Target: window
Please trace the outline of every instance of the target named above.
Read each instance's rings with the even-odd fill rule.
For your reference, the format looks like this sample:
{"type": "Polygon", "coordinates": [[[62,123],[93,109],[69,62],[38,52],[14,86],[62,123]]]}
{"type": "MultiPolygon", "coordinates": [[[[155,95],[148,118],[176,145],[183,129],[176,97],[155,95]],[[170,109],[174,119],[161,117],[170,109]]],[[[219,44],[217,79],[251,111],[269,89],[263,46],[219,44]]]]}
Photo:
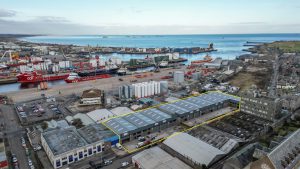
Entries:
{"type": "Polygon", "coordinates": [[[83,152],[79,152],[79,159],[83,158],[83,152]]]}
{"type": "Polygon", "coordinates": [[[97,147],[97,151],[100,152],[101,150],[101,146],[99,144],[97,147]]]}
{"type": "Polygon", "coordinates": [[[63,157],[62,160],[62,161],[67,159],[67,157],[63,157]]]}
{"type": "Polygon", "coordinates": [[[92,155],[93,151],[92,153],[92,148],[89,148],[88,154],[91,155],[92,155]]]}
{"type": "Polygon", "coordinates": [[[56,167],[60,167],[61,165],[61,161],[60,160],[56,160],[56,167]]]}
{"type": "Polygon", "coordinates": [[[68,163],[68,161],[64,161],[63,163],[62,161],[62,165],[67,165],[68,163]]]}
{"type": "Polygon", "coordinates": [[[70,155],[69,158],[69,162],[73,162],[73,155],[70,155]]]}

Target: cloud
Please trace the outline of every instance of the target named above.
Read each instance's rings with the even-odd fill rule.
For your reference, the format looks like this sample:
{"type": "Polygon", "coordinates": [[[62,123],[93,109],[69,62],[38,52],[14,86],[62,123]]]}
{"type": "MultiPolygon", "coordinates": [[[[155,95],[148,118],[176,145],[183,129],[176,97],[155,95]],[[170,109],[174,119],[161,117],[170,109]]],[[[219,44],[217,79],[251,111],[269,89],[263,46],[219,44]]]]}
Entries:
{"type": "Polygon", "coordinates": [[[39,22],[43,22],[58,23],[65,23],[70,22],[70,21],[63,17],[49,16],[39,16],[35,18],[37,19],[36,20],[39,22]]]}
{"type": "Polygon", "coordinates": [[[0,18],[3,17],[12,17],[16,16],[16,14],[17,12],[13,10],[0,9],[0,18]]]}
{"type": "Polygon", "coordinates": [[[237,23],[233,23],[231,24],[242,25],[257,25],[268,24],[265,22],[235,22],[237,23]]]}

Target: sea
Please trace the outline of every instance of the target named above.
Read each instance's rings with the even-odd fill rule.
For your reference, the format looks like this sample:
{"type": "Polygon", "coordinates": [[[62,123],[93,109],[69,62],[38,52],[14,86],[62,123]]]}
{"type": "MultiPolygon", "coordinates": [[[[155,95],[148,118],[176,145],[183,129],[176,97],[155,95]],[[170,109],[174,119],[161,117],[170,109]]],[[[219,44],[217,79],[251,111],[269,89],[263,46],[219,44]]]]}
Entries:
{"type": "MultiPolygon", "coordinates": [[[[234,59],[242,54],[246,54],[248,53],[242,50],[250,47],[244,46],[247,42],[266,42],[296,40],[300,40],[300,34],[295,33],[293,34],[221,34],[199,35],[99,35],[53,36],[37,36],[21,38],[21,40],[38,43],[66,44],[70,44],[82,46],[87,45],[94,46],[117,47],[176,47],[180,48],[187,47],[207,47],[211,42],[218,51],[209,53],[213,58],[220,57],[224,59],[234,59]]],[[[0,93],[19,90],[29,88],[36,87],[36,85],[28,86],[22,86],[16,82],[15,84],[0,85],[0,93]]],[[[103,57],[118,57],[125,61],[127,61],[133,58],[144,58],[146,55],[128,54],[107,54],[103,57]]],[[[182,54],[180,56],[188,59],[187,65],[190,61],[202,59],[208,53],[203,53],[199,54],[182,54]]],[[[58,81],[56,82],[50,82],[48,86],[55,85],[59,85],[64,84],[64,81],[58,81]]]]}

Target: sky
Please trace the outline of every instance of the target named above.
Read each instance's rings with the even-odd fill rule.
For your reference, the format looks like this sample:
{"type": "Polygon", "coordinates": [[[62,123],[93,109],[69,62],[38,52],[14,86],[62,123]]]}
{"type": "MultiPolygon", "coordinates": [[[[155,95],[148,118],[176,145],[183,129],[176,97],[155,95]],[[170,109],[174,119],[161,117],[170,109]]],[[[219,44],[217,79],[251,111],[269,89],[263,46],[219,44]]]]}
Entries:
{"type": "Polygon", "coordinates": [[[108,34],[112,35],[125,34],[230,34],[253,33],[300,33],[300,0],[1,0],[0,7],[0,33],[4,34],[8,33],[13,34],[40,34],[63,35],[83,35],[108,34]]]}

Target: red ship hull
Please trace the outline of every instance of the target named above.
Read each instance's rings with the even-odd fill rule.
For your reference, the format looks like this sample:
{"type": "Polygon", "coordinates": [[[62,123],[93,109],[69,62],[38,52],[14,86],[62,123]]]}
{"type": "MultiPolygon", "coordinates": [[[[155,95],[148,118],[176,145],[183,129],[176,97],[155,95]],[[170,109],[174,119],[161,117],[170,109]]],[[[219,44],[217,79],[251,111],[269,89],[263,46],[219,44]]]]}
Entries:
{"type": "Polygon", "coordinates": [[[79,77],[74,79],[70,79],[66,78],[65,81],[65,82],[70,83],[74,83],[86,81],[96,80],[98,79],[109,78],[112,76],[108,74],[101,74],[103,75],[89,76],[83,77],[79,77]]]}
{"type": "Polygon", "coordinates": [[[68,77],[68,74],[56,75],[44,75],[38,74],[35,72],[31,72],[33,73],[24,73],[17,75],[18,82],[21,83],[35,83],[47,81],[51,81],[62,80],[68,77]]]}

